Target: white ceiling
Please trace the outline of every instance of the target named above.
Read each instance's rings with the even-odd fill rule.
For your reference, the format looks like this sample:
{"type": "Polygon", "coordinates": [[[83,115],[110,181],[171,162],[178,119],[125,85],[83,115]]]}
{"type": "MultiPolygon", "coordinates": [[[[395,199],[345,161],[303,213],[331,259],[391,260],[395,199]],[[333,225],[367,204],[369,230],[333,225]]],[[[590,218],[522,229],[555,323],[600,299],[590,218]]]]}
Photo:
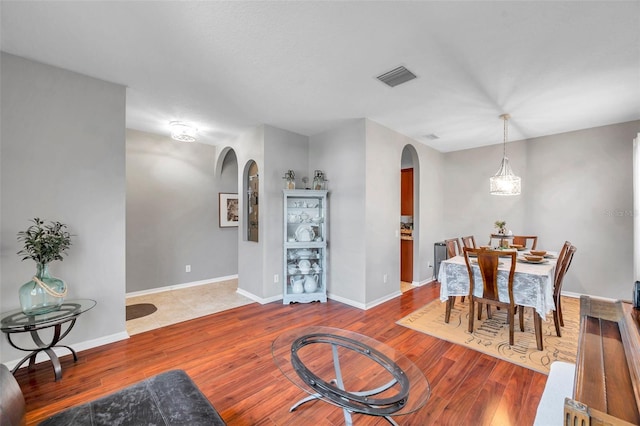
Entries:
{"type": "Polygon", "coordinates": [[[366,117],[443,152],[502,142],[501,113],[511,113],[510,141],[640,119],[640,2],[472,1],[380,1],[376,2],[350,1],[247,2],[243,1],[30,2],[1,1],[1,47],[3,51],[127,86],[127,127],[162,134],[168,133],[168,123],[176,119],[195,124],[200,130],[200,142],[219,144],[262,122],[305,135],[316,135],[351,119],[366,117]],[[391,89],[374,77],[403,64],[419,78],[391,89]],[[424,137],[430,133],[440,136],[434,141],[424,137]]]}

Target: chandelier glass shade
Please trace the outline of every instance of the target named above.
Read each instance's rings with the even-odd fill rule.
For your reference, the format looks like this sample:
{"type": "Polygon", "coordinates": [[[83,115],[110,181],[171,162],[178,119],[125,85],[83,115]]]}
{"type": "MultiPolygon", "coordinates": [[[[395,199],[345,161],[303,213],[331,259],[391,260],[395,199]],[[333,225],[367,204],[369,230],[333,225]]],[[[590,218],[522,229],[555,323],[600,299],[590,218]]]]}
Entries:
{"type": "Polygon", "coordinates": [[[521,179],[513,173],[506,155],[506,144],[508,137],[508,126],[507,122],[510,117],[507,113],[500,116],[504,122],[503,156],[499,170],[494,176],[490,178],[490,194],[506,196],[517,195],[521,194],[521,179]]]}
{"type": "Polygon", "coordinates": [[[179,141],[186,142],[192,142],[196,141],[197,129],[186,124],[178,121],[172,121],[170,124],[171,131],[171,135],[172,139],[179,141]]]}

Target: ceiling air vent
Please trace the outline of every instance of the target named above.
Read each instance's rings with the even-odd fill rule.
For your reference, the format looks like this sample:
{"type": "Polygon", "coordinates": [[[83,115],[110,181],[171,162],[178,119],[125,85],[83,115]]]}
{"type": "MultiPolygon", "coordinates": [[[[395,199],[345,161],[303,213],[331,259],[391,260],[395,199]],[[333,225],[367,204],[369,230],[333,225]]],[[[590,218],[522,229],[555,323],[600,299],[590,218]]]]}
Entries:
{"type": "Polygon", "coordinates": [[[403,66],[400,66],[390,71],[378,76],[377,78],[384,83],[391,87],[394,87],[401,84],[416,78],[416,75],[403,66]]]}

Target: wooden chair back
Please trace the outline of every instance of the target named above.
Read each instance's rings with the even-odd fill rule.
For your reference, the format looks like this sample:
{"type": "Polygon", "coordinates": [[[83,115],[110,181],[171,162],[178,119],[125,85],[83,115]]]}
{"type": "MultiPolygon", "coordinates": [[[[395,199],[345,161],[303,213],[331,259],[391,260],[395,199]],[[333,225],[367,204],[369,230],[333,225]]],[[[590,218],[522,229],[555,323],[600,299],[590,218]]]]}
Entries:
{"type": "Polygon", "coordinates": [[[577,249],[575,246],[569,244],[569,248],[565,250],[566,244],[561,252],[564,251],[562,258],[559,257],[556,267],[556,272],[554,281],[553,298],[554,296],[555,309],[553,313],[554,324],[557,336],[561,338],[561,329],[564,325],[562,310],[561,295],[561,290],[564,278],[567,272],[577,249]]]}
{"type": "MultiPolygon", "coordinates": [[[[490,318],[490,305],[506,308],[509,325],[509,345],[514,345],[514,322],[515,306],[513,294],[513,285],[516,263],[516,251],[506,253],[501,251],[482,249],[474,249],[464,248],[464,255],[469,277],[469,299],[468,330],[471,334],[474,329],[475,303],[478,302],[478,319],[480,319],[482,310],[482,304],[487,304],[487,314],[490,318]],[[508,277],[508,292],[509,302],[501,302],[499,298],[498,278],[500,261],[500,257],[511,258],[511,264],[508,277]],[[476,283],[475,282],[472,264],[470,257],[471,252],[476,255],[482,281],[483,290],[482,297],[474,296],[476,283]]],[[[522,317],[520,326],[523,331],[522,321],[522,317]]]]}
{"type": "Polygon", "coordinates": [[[556,268],[554,278],[554,284],[558,279],[558,275],[560,274],[561,270],[561,265],[563,265],[564,259],[568,251],[571,246],[571,244],[569,241],[565,241],[565,242],[558,255],[557,261],[556,264],[556,268]]]}
{"type": "MultiPolygon", "coordinates": [[[[556,277],[554,283],[554,297],[559,297],[560,295],[562,284],[565,276],[569,268],[572,261],[574,255],[577,250],[575,246],[571,245],[567,251],[563,259],[561,264],[557,264],[556,269],[556,277]]],[[[557,261],[560,262],[560,259],[557,261]]]]}
{"type": "Polygon", "coordinates": [[[474,236],[473,235],[469,236],[461,237],[463,247],[466,248],[477,248],[474,236]]]}
{"type": "Polygon", "coordinates": [[[458,238],[454,238],[452,239],[448,239],[443,242],[445,243],[447,250],[447,258],[451,258],[457,256],[458,254],[462,254],[460,243],[458,238]]]}
{"type": "MultiPolygon", "coordinates": [[[[482,298],[499,302],[498,279],[498,270],[501,256],[507,259],[511,256],[511,264],[509,272],[508,285],[508,290],[510,302],[505,302],[508,304],[513,304],[513,280],[515,272],[517,254],[513,252],[506,253],[502,251],[479,249],[471,249],[465,248],[464,251],[467,268],[469,274],[470,288],[470,295],[472,295],[476,286],[472,266],[472,262],[470,258],[469,253],[475,254],[483,282],[483,294],[482,298]]],[[[475,300],[480,300],[476,296],[475,300]]]]}
{"type": "Polygon", "coordinates": [[[529,249],[534,250],[536,250],[538,237],[536,236],[518,236],[514,235],[513,237],[512,244],[517,245],[521,245],[529,249]],[[531,240],[531,246],[528,245],[531,240]]]}

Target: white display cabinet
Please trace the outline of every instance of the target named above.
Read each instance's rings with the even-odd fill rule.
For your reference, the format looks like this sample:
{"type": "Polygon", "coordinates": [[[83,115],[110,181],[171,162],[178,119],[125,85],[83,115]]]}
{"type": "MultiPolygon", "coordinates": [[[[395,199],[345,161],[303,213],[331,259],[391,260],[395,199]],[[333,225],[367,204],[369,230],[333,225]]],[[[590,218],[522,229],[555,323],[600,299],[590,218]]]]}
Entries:
{"type": "Polygon", "coordinates": [[[326,289],[328,219],[327,212],[327,190],[290,190],[284,189],[284,258],[283,303],[288,304],[292,302],[308,303],[316,301],[327,302],[326,289]]]}

